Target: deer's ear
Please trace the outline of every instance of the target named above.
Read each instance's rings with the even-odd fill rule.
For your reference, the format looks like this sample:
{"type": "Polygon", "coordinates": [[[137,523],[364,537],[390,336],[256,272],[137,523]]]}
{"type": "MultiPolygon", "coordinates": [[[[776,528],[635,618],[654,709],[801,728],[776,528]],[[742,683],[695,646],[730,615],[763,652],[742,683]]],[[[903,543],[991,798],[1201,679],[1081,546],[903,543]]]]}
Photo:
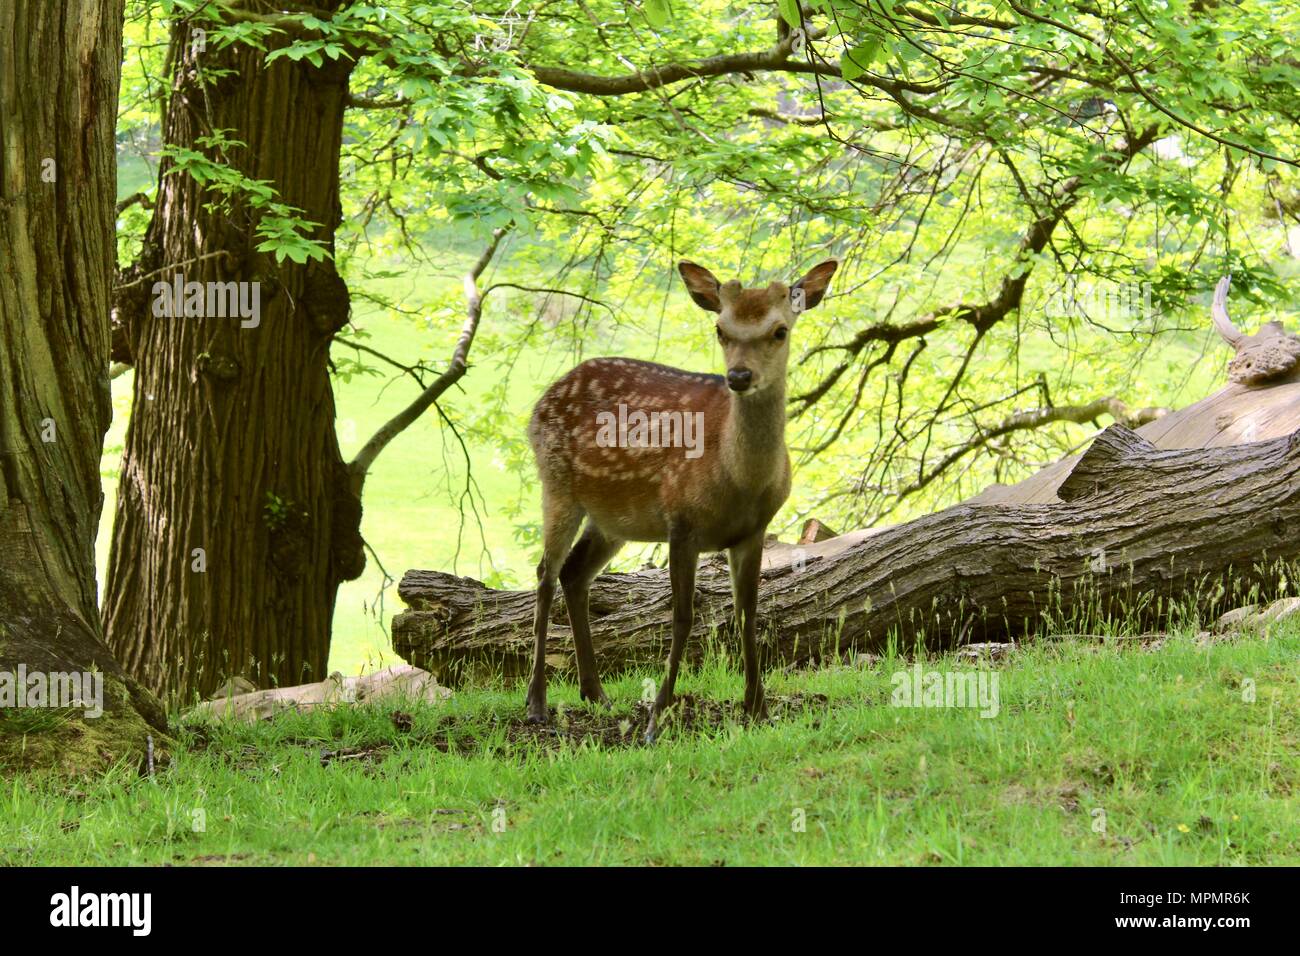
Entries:
{"type": "Polygon", "coordinates": [[[791,287],[791,297],[792,305],[798,305],[797,312],[813,308],[821,301],[829,285],[830,280],[838,267],[838,260],[831,259],[817,265],[791,287]]]}
{"type": "Polygon", "coordinates": [[[720,312],[721,306],[719,295],[720,289],[720,282],[708,269],[688,261],[680,261],[678,269],[693,300],[703,309],[714,312],[720,312]]]}

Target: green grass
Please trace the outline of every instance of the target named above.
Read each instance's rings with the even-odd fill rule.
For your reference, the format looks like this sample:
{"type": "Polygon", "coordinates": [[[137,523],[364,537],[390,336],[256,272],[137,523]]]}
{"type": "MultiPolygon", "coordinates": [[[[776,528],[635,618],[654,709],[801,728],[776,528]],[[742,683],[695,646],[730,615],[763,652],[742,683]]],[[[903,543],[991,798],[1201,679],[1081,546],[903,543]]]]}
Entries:
{"type": "MultiPolygon", "coordinates": [[[[562,734],[538,735],[522,726],[522,689],[463,690],[446,704],[404,706],[411,719],[394,722],[391,705],[284,716],[252,726],[189,727],[171,765],[148,779],[130,767],[88,782],[26,777],[0,796],[0,863],[9,864],[883,864],[1293,864],[1300,861],[1300,627],[1204,646],[1177,635],[1157,651],[1068,643],[1027,646],[999,668],[1000,712],[987,720],[971,709],[893,708],[891,675],[910,664],[897,659],[769,676],[769,696],[785,713],[769,725],[747,727],[734,711],[741,680],[724,659],[684,673],[678,691],[695,696],[693,727],[672,724],[653,748],[638,743],[643,673],[606,684],[617,707],[611,715],[579,705],[573,686],[553,686],[551,702],[566,707],[562,734]],[[1254,702],[1242,699],[1245,680],[1254,681],[1254,702]],[[202,810],[206,829],[194,832],[195,810],[202,810]]],[[[969,667],[946,658],[925,663],[928,669],[969,667]]]]}

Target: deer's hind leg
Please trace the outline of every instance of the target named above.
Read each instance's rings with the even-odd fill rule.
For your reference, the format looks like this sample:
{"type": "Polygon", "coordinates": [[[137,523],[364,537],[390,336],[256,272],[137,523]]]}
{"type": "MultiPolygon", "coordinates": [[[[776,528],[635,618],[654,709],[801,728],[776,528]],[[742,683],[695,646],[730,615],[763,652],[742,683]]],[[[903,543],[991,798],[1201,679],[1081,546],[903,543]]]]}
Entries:
{"type": "Polygon", "coordinates": [[[573,635],[581,696],[583,700],[594,701],[609,705],[609,699],[603,690],[598,673],[589,622],[589,592],[593,580],[621,548],[625,542],[606,536],[589,519],[585,530],[570,552],[560,571],[560,577],[573,635]]]}
{"type": "Polygon", "coordinates": [[[543,555],[537,569],[538,583],[536,595],[534,626],[535,648],[532,674],[526,697],[527,720],[531,723],[545,724],[548,719],[545,666],[546,640],[550,613],[559,574],[584,515],[583,509],[571,498],[543,487],[543,555]]]}

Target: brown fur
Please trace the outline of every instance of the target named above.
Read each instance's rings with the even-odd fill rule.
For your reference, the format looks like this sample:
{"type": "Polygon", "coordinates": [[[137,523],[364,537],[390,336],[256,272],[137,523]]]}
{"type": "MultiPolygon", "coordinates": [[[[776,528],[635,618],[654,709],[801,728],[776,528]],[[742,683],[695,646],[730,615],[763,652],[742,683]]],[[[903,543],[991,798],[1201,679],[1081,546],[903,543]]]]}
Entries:
{"type": "Polygon", "coordinates": [[[698,374],[631,359],[604,358],[585,361],[549,388],[535,408],[528,431],[542,481],[548,518],[558,525],[569,512],[581,512],[612,541],[668,541],[670,520],[691,524],[702,550],[723,550],[767,524],[789,492],[789,463],[780,428],[770,419],[784,413],[783,402],[769,400],[746,410],[758,413],[731,420],[733,397],[721,376],[698,374]],[[702,445],[699,457],[689,459],[683,447],[600,447],[597,443],[599,413],[615,413],[618,401],[633,409],[703,413],[702,445]],[[768,418],[732,448],[732,468],[725,467],[722,445],[742,423],[762,416],[768,418]],[[734,509],[718,508],[720,502],[742,499],[744,506],[734,509]]]}
{"type": "MultiPolygon", "coordinates": [[[[730,297],[731,313],[733,320],[739,324],[754,325],[765,320],[775,305],[779,304],[788,294],[788,288],[781,283],[773,283],[765,289],[740,290],[730,297]]],[[[732,283],[728,283],[723,288],[723,301],[728,301],[727,289],[732,283]]],[[[733,283],[738,288],[739,283],[733,283]]]]}

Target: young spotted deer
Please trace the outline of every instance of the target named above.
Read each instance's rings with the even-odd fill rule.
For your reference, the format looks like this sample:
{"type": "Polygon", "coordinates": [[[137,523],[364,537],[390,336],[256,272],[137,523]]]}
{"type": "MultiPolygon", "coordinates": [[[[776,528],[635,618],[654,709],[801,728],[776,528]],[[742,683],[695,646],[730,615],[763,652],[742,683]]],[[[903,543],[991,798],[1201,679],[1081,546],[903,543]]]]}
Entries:
{"type": "Polygon", "coordinates": [[[546,723],[545,641],[556,582],[563,588],[572,630],[582,699],[608,703],[597,672],[587,613],[590,584],[626,542],[667,541],[673,602],[672,636],[667,675],[653,706],[646,740],[654,740],[658,718],[672,701],[675,682],[692,623],[695,573],[700,552],[727,550],[738,631],[742,638],[745,673],[744,710],[752,719],[766,716],[754,621],[765,528],[789,495],[791,475],[784,435],[789,336],[800,312],[819,304],[839,263],[822,262],[791,287],[775,281],[762,289],[744,289],[738,281],[722,283],[707,269],[687,261],[679,264],[682,277],[696,305],[717,315],[716,332],[726,363],[726,376],[693,373],[648,362],[604,357],[583,362],[547,389],[535,407],[528,429],[542,484],[544,554],[539,565],[534,627],[535,657],[526,703],[529,721],[546,723]]]}

